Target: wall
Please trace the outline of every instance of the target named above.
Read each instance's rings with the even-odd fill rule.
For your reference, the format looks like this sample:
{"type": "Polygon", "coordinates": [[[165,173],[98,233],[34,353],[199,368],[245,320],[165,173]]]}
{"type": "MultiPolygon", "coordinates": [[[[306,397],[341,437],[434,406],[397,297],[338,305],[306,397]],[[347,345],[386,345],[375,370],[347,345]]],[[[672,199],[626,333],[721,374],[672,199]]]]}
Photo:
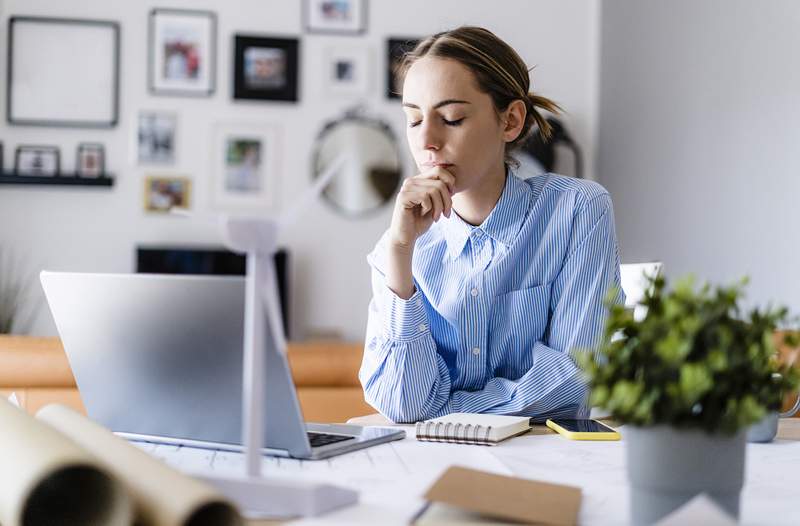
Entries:
{"type": "Polygon", "coordinates": [[[748,297],[751,303],[781,302],[800,313],[800,282],[797,278],[798,249],[800,178],[800,158],[797,154],[800,137],[800,70],[795,63],[800,43],[800,4],[789,0],[762,2],[708,0],[701,2],[682,0],[668,2],[607,0],[603,2],[601,29],[602,61],[598,156],[598,178],[612,193],[624,261],[664,260],[668,276],[693,272],[700,278],[726,282],[749,274],[748,297]]]}
{"type": "MultiPolygon", "coordinates": [[[[384,99],[385,39],[390,36],[420,36],[462,24],[484,25],[509,42],[535,68],[535,89],[559,101],[568,111],[567,126],[582,146],[587,160],[594,158],[597,80],[597,1],[578,2],[510,0],[498,5],[480,1],[370,1],[367,34],[356,38],[303,33],[300,1],[252,0],[235,2],[178,0],[163,4],[101,0],[62,2],[55,0],[7,0],[0,4],[0,46],[6,46],[7,18],[14,14],[118,20],[121,24],[121,59],[120,124],[112,130],[51,129],[0,124],[0,140],[5,143],[5,169],[11,169],[14,148],[19,144],[54,144],[61,148],[62,166],[72,167],[78,142],[95,141],[105,144],[108,168],[118,176],[113,190],[0,186],[0,241],[35,274],[41,269],[81,271],[131,272],[135,244],[182,242],[213,243],[220,240],[212,227],[179,219],[149,216],[142,212],[143,179],[146,173],[188,175],[195,181],[194,211],[210,212],[210,152],[213,124],[232,121],[279,123],[283,140],[282,171],[277,189],[281,203],[288,203],[309,186],[312,143],[322,124],[356,102],[325,93],[320,82],[324,51],[331,45],[371,47],[375,81],[366,103],[372,112],[386,119],[400,138],[407,176],[411,166],[404,139],[405,120],[398,103],[384,99]],[[146,87],[148,11],[154,6],[213,10],[218,16],[217,91],[212,98],[186,98],[151,96],[146,87]],[[230,85],[232,34],[236,32],[300,36],[300,100],[299,104],[232,102],[230,85]],[[132,139],[138,110],[169,110],[178,112],[178,165],[166,170],[149,170],[135,165],[132,139]]],[[[352,340],[362,340],[370,291],[365,256],[389,223],[391,207],[359,220],[344,219],[318,201],[284,239],[292,254],[292,331],[299,337],[331,329],[352,340]]],[[[45,305],[32,328],[35,334],[56,334],[45,305]]],[[[5,72],[5,49],[0,55],[0,69],[5,72]]],[[[0,98],[5,101],[4,82],[0,98]]]]}

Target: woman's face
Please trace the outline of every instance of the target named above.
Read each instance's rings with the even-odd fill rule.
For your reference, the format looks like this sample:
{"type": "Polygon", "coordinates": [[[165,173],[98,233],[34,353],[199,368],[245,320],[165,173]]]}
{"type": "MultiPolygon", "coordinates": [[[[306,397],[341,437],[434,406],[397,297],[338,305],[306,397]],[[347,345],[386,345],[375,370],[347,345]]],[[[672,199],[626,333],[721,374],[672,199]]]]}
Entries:
{"type": "Polygon", "coordinates": [[[473,74],[467,67],[454,60],[426,57],[416,61],[410,68],[405,77],[403,89],[403,106],[407,119],[407,137],[410,149],[420,172],[429,171],[433,166],[440,165],[454,175],[456,182],[455,191],[459,192],[478,187],[490,175],[504,174],[503,165],[505,145],[504,125],[495,110],[492,100],[489,95],[478,90],[477,83],[473,74]]]}

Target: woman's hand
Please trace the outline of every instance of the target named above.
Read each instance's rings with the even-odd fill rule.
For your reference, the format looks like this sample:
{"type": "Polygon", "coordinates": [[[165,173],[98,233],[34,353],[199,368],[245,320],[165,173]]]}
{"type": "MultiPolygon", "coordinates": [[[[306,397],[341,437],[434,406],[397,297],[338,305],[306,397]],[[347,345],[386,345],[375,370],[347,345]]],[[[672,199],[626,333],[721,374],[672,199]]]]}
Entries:
{"type": "Polygon", "coordinates": [[[390,240],[394,248],[411,253],[417,238],[427,231],[434,221],[438,221],[443,214],[449,218],[452,211],[452,202],[451,197],[455,187],[455,177],[444,168],[437,166],[425,172],[405,180],[396,200],[390,230],[390,240]]]}

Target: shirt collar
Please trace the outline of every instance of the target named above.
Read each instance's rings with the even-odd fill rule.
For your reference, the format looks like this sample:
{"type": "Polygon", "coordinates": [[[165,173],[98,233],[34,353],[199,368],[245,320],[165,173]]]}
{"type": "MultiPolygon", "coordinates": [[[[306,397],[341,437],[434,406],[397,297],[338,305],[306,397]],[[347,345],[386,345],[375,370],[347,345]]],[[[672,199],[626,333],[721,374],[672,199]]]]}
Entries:
{"type": "Polygon", "coordinates": [[[523,181],[516,177],[512,170],[508,169],[503,190],[497,203],[485,221],[477,227],[467,223],[455,213],[443,223],[443,229],[444,237],[447,244],[447,252],[451,259],[456,259],[463,251],[467,241],[474,230],[479,229],[495,240],[509,247],[519,231],[527,211],[529,193],[525,191],[527,186],[523,181]]]}

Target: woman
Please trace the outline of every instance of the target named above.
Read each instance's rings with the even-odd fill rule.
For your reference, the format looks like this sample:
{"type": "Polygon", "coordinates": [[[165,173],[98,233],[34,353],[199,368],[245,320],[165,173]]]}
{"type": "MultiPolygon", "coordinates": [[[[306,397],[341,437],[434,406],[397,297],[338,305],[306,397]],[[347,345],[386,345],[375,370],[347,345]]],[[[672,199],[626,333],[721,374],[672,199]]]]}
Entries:
{"type": "Polygon", "coordinates": [[[395,203],[391,225],[367,259],[372,267],[373,298],[370,304],[365,353],[359,376],[369,403],[395,422],[413,422],[453,412],[483,412],[543,417],[587,417],[587,387],[573,357],[594,345],[604,326],[604,299],[611,285],[619,285],[619,262],[611,201],[607,191],[596,183],[549,174],[522,181],[514,175],[511,151],[524,140],[535,122],[546,137],[550,130],[539,109],[557,112],[556,103],[531,93],[527,66],[510,46],[483,28],[463,27],[427,38],[405,57],[399,70],[409,146],[420,173],[404,181],[395,203]]]}

